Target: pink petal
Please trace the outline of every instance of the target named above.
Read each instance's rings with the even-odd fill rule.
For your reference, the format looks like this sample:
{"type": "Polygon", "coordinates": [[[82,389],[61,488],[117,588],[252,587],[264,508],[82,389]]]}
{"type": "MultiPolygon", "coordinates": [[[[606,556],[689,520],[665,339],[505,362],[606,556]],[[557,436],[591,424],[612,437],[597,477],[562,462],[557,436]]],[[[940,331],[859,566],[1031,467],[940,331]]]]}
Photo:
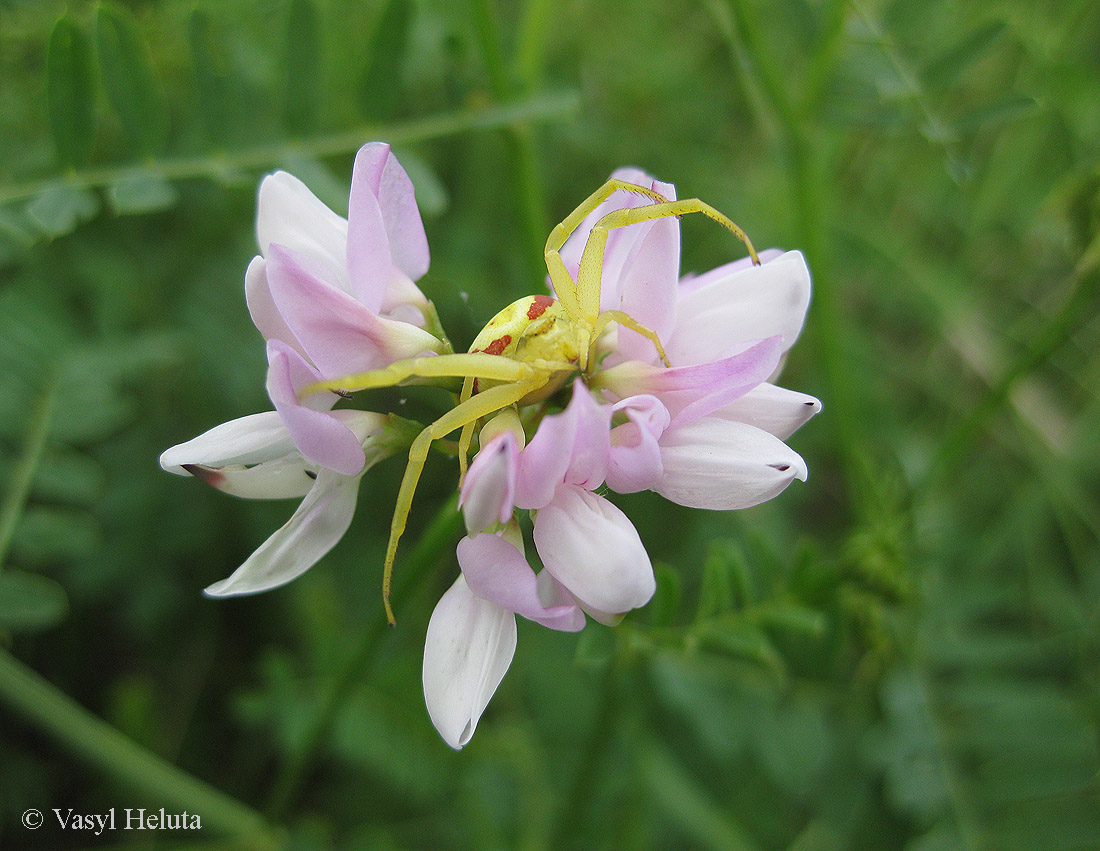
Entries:
{"type": "Polygon", "coordinates": [[[279,341],[271,340],[267,348],[269,365],[267,387],[270,398],[302,455],[315,463],[349,476],[359,473],[367,462],[361,441],[350,428],[327,411],[338,398],[335,394],[325,392],[313,394],[302,404],[297,395],[298,388],[322,379],[321,374],[302,359],[297,352],[279,341]]]}
{"type": "Polygon", "coordinates": [[[783,339],[782,351],[788,350],[798,337],[807,311],[810,295],[810,275],[801,252],[791,251],[761,266],[740,267],[680,296],[676,309],[676,324],[670,336],[663,341],[671,362],[678,365],[698,364],[714,360],[724,355],[731,345],[743,340],[757,339],[778,335],[783,339]]]}
{"type": "Polygon", "coordinates": [[[247,268],[245,278],[245,287],[246,303],[252,319],[265,340],[277,339],[304,355],[301,345],[286,323],[276,305],[271,293],[266,271],[266,261],[262,256],[255,256],[247,268]]]}
{"type": "Polygon", "coordinates": [[[763,502],[779,494],[795,479],[806,480],[807,469],[803,459],[776,437],[752,426],[711,416],[666,431],[660,440],[664,473],[653,489],[673,502],[689,507],[722,510],[746,508],[763,502]]]}
{"type": "Polygon", "coordinates": [[[383,306],[396,269],[412,280],[418,280],[428,270],[429,256],[427,241],[411,182],[387,144],[375,142],[364,145],[357,154],[353,172],[349,210],[349,230],[347,261],[356,294],[369,309],[378,312],[383,306]]]}
{"type": "Polygon", "coordinates": [[[475,457],[464,480],[458,506],[463,512],[466,527],[469,535],[475,535],[497,523],[506,523],[513,514],[519,451],[515,434],[509,430],[501,433],[487,443],[475,457]]]}
{"type": "Polygon", "coordinates": [[[458,560],[471,592],[517,614],[555,630],[573,632],[581,630],[585,623],[583,612],[572,602],[547,606],[539,597],[538,579],[521,552],[501,537],[490,534],[481,534],[474,537],[465,537],[457,546],[458,560]]]}
{"type": "Polygon", "coordinates": [[[620,493],[631,493],[649,489],[659,478],[663,471],[658,440],[669,424],[670,416],[667,409],[655,396],[634,396],[623,400],[613,406],[613,411],[625,411],[630,421],[611,430],[610,462],[607,477],[607,484],[611,489],[620,493]]]}
{"type": "Polygon", "coordinates": [[[822,410],[821,402],[814,397],[765,382],[754,388],[732,403],[714,412],[715,417],[742,422],[763,430],[782,440],[787,438],[812,417],[822,410]]]}
{"type": "MultiPolygon", "coordinates": [[[[728,276],[735,272],[750,268],[754,265],[750,256],[746,256],[698,275],[688,274],[681,278],[679,291],[681,297],[713,282],[728,276]]],[[[762,264],[768,263],[784,254],[784,249],[770,248],[758,252],[758,256],[762,264]]]]}
{"type": "Polygon", "coordinates": [[[609,436],[610,410],[598,404],[581,380],[577,379],[574,383],[572,399],[564,412],[544,418],[530,443],[521,453],[516,489],[516,505],[521,508],[538,509],[550,502],[558,485],[564,482],[592,489],[597,488],[605,479],[609,457],[609,436]]]}
{"type": "Polygon", "coordinates": [[[604,498],[574,485],[563,484],[558,489],[551,503],[539,511],[534,524],[534,540],[545,567],[573,596],[586,611],[619,614],[645,604],[655,592],[655,582],[651,563],[637,532],[625,514],[604,498]]]}
{"type": "Polygon", "coordinates": [[[381,318],[355,299],[318,277],[308,258],[273,244],[267,263],[267,277],[275,305],[305,353],[325,377],[331,378],[383,367],[394,361],[437,350],[441,347],[440,341],[428,332],[409,324],[381,318]]]}
{"type": "Polygon", "coordinates": [[[668,410],[675,422],[686,422],[706,415],[730,403],[767,379],[778,365],[781,352],[781,341],[778,336],[754,342],[741,351],[716,361],[669,369],[631,361],[604,371],[600,376],[601,384],[619,397],[647,394],[656,396],[668,410]]]}

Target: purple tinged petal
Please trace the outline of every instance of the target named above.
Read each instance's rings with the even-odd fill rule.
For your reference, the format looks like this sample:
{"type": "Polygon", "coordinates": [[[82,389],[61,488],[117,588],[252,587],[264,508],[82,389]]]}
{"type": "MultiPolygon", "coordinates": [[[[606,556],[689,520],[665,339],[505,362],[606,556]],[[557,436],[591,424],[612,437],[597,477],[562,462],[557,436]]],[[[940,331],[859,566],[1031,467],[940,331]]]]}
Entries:
{"type": "Polygon", "coordinates": [[[427,629],[423,665],[423,683],[427,710],[437,730],[451,748],[460,749],[469,742],[484,710],[507,670],[514,654],[517,637],[515,618],[512,612],[472,593],[463,577],[459,577],[435,607],[427,629]]]}
{"type": "Polygon", "coordinates": [[[458,561],[471,591],[478,596],[524,617],[555,630],[574,632],[581,630],[585,623],[584,614],[564,590],[544,581],[547,595],[558,598],[549,603],[540,597],[540,581],[521,552],[504,538],[491,534],[481,534],[474,537],[465,537],[457,546],[458,561]]]}
{"type": "Polygon", "coordinates": [[[270,398],[301,453],[310,461],[349,476],[359,473],[367,462],[361,441],[351,429],[327,411],[337,400],[335,394],[325,392],[313,394],[303,402],[298,399],[297,389],[322,379],[320,373],[303,360],[293,349],[277,341],[268,341],[269,364],[267,386],[270,398]]]}
{"type": "Polygon", "coordinates": [[[514,432],[504,431],[488,442],[475,457],[468,471],[462,487],[459,503],[468,533],[474,535],[498,523],[506,523],[512,515],[514,507],[519,449],[514,432]]]}
{"type": "Polygon", "coordinates": [[[670,336],[663,341],[670,361],[678,365],[698,364],[714,360],[723,355],[733,342],[779,335],[783,341],[783,352],[791,347],[800,333],[810,298],[810,275],[801,252],[791,251],[763,265],[741,268],[681,295],[676,308],[676,324],[670,336]]]}
{"type": "Polygon", "coordinates": [[[629,421],[614,428],[610,434],[610,462],[607,477],[607,484],[612,490],[622,493],[633,493],[651,488],[663,471],[658,440],[670,423],[670,415],[665,407],[656,397],[642,395],[627,398],[614,405],[612,411],[625,411],[629,421]]]}
{"type": "Polygon", "coordinates": [[[604,481],[608,467],[610,409],[598,404],[581,380],[574,381],[572,400],[562,413],[545,417],[528,446],[521,452],[516,491],[516,506],[528,509],[540,509],[551,501],[558,485],[564,482],[594,489],[604,481]]]}
{"type": "MultiPolygon", "coordinates": [[[[621,229],[628,232],[637,229],[634,245],[624,265],[619,287],[621,292],[621,309],[643,325],[654,331],[662,341],[671,333],[675,322],[680,260],[680,221],[675,218],[664,218],[645,225],[636,225],[621,229]]],[[[659,357],[652,342],[627,328],[619,326],[616,351],[626,358],[656,363],[659,357]]],[[[675,190],[671,185],[653,182],[652,188],[670,198],[675,199],[675,190]]]]}
{"type": "Polygon", "coordinates": [[[346,291],[350,291],[345,257],[348,235],[348,223],[327,207],[297,177],[281,171],[265,177],[260,186],[257,209],[257,237],[262,255],[268,258],[271,244],[278,244],[310,257],[327,271],[325,277],[346,291]]]}
{"type": "Polygon", "coordinates": [[[675,422],[686,422],[706,415],[730,403],[767,379],[778,366],[783,345],[779,336],[746,344],[743,350],[715,361],[669,369],[631,361],[604,371],[599,378],[601,385],[619,397],[647,394],[656,396],[668,410],[675,422]]]}
{"type": "Polygon", "coordinates": [[[356,505],[359,478],[342,476],[331,470],[321,470],[314,485],[291,518],[253,553],[230,577],[208,587],[204,592],[209,596],[218,597],[257,593],[280,586],[300,576],[328,552],[341,538],[350,524],[356,505]]]}
{"type": "Polygon", "coordinates": [[[569,484],[560,486],[551,503],[539,511],[534,524],[534,542],[546,568],[573,596],[581,607],[591,613],[620,614],[645,604],[654,595],[655,583],[651,562],[634,527],[622,511],[605,499],[580,487],[569,484]]]}
{"type": "Polygon", "coordinates": [[[822,410],[821,402],[812,396],[763,382],[734,402],[716,411],[714,417],[742,422],[768,432],[784,441],[807,421],[822,410]]]}
{"type": "Polygon", "coordinates": [[[728,510],[750,507],[777,496],[795,479],[806,480],[808,473],[804,460],[776,437],[751,425],[709,416],[679,427],[673,425],[662,437],[661,450],[664,473],[653,489],[673,502],[693,508],[728,510]]]}
{"type": "Polygon", "coordinates": [[[327,378],[379,368],[401,359],[441,349],[442,343],[428,332],[407,323],[381,318],[347,294],[318,278],[307,257],[287,250],[280,246],[273,246],[265,269],[275,305],[307,356],[327,378]]]}
{"type": "Polygon", "coordinates": [[[358,151],[353,171],[349,211],[349,236],[347,246],[347,262],[356,295],[372,311],[379,312],[385,308],[390,286],[402,286],[401,277],[417,280],[427,271],[429,260],[427,241],[411,182],[386,143],[368,143],[358,151]]]}

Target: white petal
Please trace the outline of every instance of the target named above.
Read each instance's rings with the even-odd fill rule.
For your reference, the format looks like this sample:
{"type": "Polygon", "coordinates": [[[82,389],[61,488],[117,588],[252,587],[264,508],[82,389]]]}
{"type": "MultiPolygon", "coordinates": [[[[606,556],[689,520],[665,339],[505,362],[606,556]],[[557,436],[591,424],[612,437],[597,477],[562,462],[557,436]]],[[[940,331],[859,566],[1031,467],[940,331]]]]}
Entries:
{"type": "Polygon", "coordinates": [[[676,325],[665,345],[670,361],[676,365],[692,365],[716,360],[733,345],[741,341],[781,335],[784,350],[789,349],[800,334],[810,297],[810,275],[801,252],[791,251],[760,266],[737,267],[728,274],[681,295],[677,305],[676,325]]]}
{"type": "Polygon", "coordinates": [[[551,503],[539,511],[535,522],[533,535],[536,546],[546,568],[573,595],[586,611],[619,614],[645,604],[654,594],[655,581],[651,562],[634,526],[621,510],[605,499],[580,487],[566,484],[559,487],[551,503]]]}
{"type": "Polygon", "coordinates": [[[461,575],[440,600],[432,614],[426,634],[423,667],[423,684],[427,709],[434,725],[451,748],[459,749],[468,743],[484,710],[510,665],[516,647],[517,633],[514,613],[474,595],[461,575]]]}
{"type": "Polygon", "coordinates": [[[247,416],[221,424],[191,440],[168,449],[160,457],[160,464],[166,471],[181,475],[189,475],[184,465],[199,465],[218,468],[233,465],[253,465],[298,455],[294,442],[277,412],[271,411],[247,416]]]}
{"type": "Polygon", "coordinates": [[[278,587],[300,576],[329,551],[341,538],[350,524],[355,508],[360,476],[344,476],[327,469],[321,469],[314,485],[290,520],[265,541],[231,576],[204,589],[207,595],[217,597],[256,593],[278,587]]]}
{"type": "Polygon", "coordinates": [[[812,417],[822,410],[821,402],[814,397],[768,383],[762,383],[734,402],[715,412],[714,416],[745,423],[768,432],[782,440],[787,438],[812,417]]]}
{"type": "Polygon", "coordinates": [[[259,189],[257,216],[257,237],[262,255],[268,256],[271,244],[278,244],[310,256],[323,263],[331,272],[342,288],[350,293],[350,285],[347,267],[347,221],[330,209],[311,192],[302,181],[286,172],[279,171],[264,178],[259,189]]]}
{"type": "Polygon", "coordinates": [[[687,507],[725,510],[750,507],[776,496],[796,478],[804,481],[808,475],[804,460],[780,440],[767,432],[744,423],[708,416],[683,426],[669,429],[661,438],[661,452],[664,471],[654,490],[672,501],[687,507]]]}

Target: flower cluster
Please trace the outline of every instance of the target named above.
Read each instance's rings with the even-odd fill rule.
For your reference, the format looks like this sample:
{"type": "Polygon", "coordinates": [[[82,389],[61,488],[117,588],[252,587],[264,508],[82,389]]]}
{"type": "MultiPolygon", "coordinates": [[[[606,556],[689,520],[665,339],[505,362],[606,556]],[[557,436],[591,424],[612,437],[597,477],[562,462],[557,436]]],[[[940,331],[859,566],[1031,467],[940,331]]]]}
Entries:
{"type": "MultiPolygon", "coordinates": [[[[559,631],[580,631],[589,617],[610,625],[649,600],[656,589],[652,567],[636,528],[601,491],[628,493],[650,489],[683,506],[722,510],[748,507],[769,499],[808,473],[801,457],[782,442],[821,408],[817,399],[770,384],[800,332],[810,296],[810,277],[801,253],[772,251],[692,277],[679,276],[679,221],[669,216],[611,231],[603,257],[600,310],[623,312],[658,335],[668,359],[662,362],[651,340],[623,325],[614,325],[598,340],[594,366],[574,378],[565,408],[507,406],[480,427],[480,449],[461,485],[460,504],[468,534],[456,548],[461,574],[437,604],[427,630],[422,678],[429,715],[444,739],[454,748],[465,746],[510,663],[517,643],[516,614],[559,631]],[[531,537],[543,569],[536,571],[527,560],[521,519],[532,518],[531,537]]],[[[304,497],[296,513],[231,576],[206,590],[212,596],[254,593],[286,583],[316,563],[344,534],[354,511],[358,482],[374,462],[408,445],[384,414],[335,407],[337,395],[305,390],[319,381],[380,368],[410,357],[449,352],[430,305],[415,284],[428,268],[427,244],[409,180],[386,145],[365,145],[356,159],[347,221],[335,215],[292,176],[276,172],[261,183],[257,229],[261,253],[247,269],[246,294],[252,318],[268,342],[268,392],[276,411],[234,420],[163,453],[160,464],[173,473],[192,474],[233,495],[258,498],[304,497]]],[[[589,214],[560,251],[574,281],[592,228],[610,211],[654,202],[645,196],[617,190],[589,214]]],[[[675,188],[634,170],[620,170],[614,177],[672,200],[675,188]]]]}

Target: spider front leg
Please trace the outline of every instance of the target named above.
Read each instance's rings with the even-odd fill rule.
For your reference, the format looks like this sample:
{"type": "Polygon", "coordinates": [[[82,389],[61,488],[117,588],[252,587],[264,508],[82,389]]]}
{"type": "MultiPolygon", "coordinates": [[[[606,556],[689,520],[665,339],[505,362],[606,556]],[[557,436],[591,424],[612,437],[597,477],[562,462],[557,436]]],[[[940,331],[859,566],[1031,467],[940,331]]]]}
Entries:
{"type": "MultiPolygon", "coordinates": [[[[584,312],[582,301],[578,297],[578,286],[567,270],[559,253],[568,238],[585,219],[616,191],[622,190],[647,197],[656,202],[667,202],[667,198],[650,189],[615,178],[611,178],[591,195],[551,231],[546,243],[544,257],[554,290],[566,313],[578,323],[578,328],[581,333],[581,361],[579,365],[582,371],[586,370],[592,334],[592,324],[595,320],[594,313],[591,322],[585,324],[581,322],[584,312]]],[[[597,313],[598,309],[598,295],[597,291],[597,313]]]]}
{"type": "Polygon", "coordinates": [[[395,623],[390,597],[393,566],[399,541],[406,526],[417,484],[421,476],[432,441],[442,438],[456,429],[465,427],[479,419],[513,404],[545,383],[546,375],[538,374],[522,380],[489,388],[461,403],[423,430],[412,443],[409,454],[409,461],[402,479],[396,502],[384,563],[383,584],[383,597],[387,620],[391,625],[395,623]]]}
{"type": "Polygon", "coordinates": [[[301,395],[305,396],[322,390],[352,392],[368,389],[394,386],[409,378],[456,377],[476,377],[488,380],[511,382],[525,380],[539,373],[539,367],[502,357],[481,353],[458,353],[426,357],[412,358],[394,362],[385,367],[330,380],[317,382],[302,389],[301,395]]]}
{"type": "Polygon", "coordinates": [[[617,228],[662,218],[675,217],[693,213],[702,213],[732,232],[747,248],[754,264],[760,265],[759,257],[747,235],[740,227],[719,211],[699,199],[686,199],[677,201],[664,201],[639,207],[614,210],[605,215],[593,226],[581,257],[576,288],[580,325],[591,329],[591,338],[588,343],[590,349],[594,348],[600,333],[610,322],[615,321],[642,335],[652,342],[665,366],[670,365],[657,334],[625,313],[613,310],[600,313],[600,296],[605,249],[609,231],[617,228]]]}

